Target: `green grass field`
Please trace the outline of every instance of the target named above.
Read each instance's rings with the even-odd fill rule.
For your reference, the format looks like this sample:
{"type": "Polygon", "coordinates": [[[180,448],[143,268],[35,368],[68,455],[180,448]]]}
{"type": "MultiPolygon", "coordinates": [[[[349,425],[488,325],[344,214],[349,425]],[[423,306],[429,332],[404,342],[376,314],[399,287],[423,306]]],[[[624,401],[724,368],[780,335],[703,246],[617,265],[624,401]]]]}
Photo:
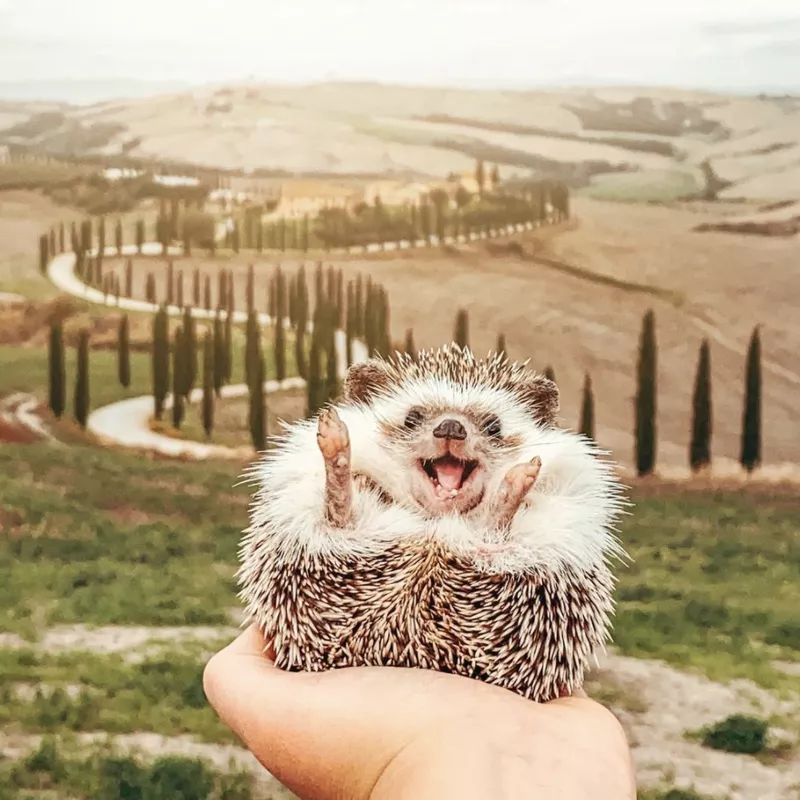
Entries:
{"type": "MultiPolygon", "coordinates": [[[[131,384],[127,389],[118,382],[117,352],[108,350],[93,350],[90,354],[90,395],[91,407],[95,408],[123,399],[149,393],[151,389],[150,358],[148,353],[131,353],[131,384]]],[[[3,388],[5,392],[26,391],[46,401],[48,388],[48,354],[46,348],[2,345],[0,349],[0,372],[3,376],[3,388]]],[[[66,357],[68,414],[71,414],[76,367],[76,348],[67,348],[66,357]]]]}
{"type": "Polygon", "coordinates": [[[704,183],[700,171],[687,168],[677,168],[664,170],[646,170],[595,175],[588,186],[582,189],[578,193],[595,199],[623,202],[670,202],[689,197],[699,196],[703,192],[704,183]]]}
{"type": "MultiPolygon", "coordinates": [[[[202,689],[202,666],[207,654],[223,644],[239,608],[234,577],[238,542],[247,520],[248,486],[236,486],[244,463],[179,463],[80,446],[65,448],[6,445],[0,448],[0,632],[14,633],[26,640],[17,648],[0,649],[0,727],[11,736],[54,735],[60,753],[75,736],[90,732],[150,732],[168,736],[188,735],[198,742],[230,744],[235,740],[206,705],[202,689]],[[122,655],[90,652],[50,652],[37,648],[37,639],[48,626],[71,625],[219,626],[219,637],[183,645],[177,640],[150,649],[134,662],[122,655]]],[[[641,486],[634,490],[635,508],[622,527],[621,536],[635,561],[620,570],[615,641],[624,654],[662,659],[685,668],[696,668],[719,680],[747,677],[775,690],[797,682],[772,667],[773,660],[800,661],[800,634],[796,610],[800,605],[800,544],[795,499],[779,492],[722,490],[707,493],[641,486]]],[[[38,774],[19,762],[0,764],[0,797],[114,797],[95,793],[111,756],[79,751],[40,778],[55,794],[29,794],[38,774]],[[84,766],[84,788],[76,790],[77,763],[84,766]]],[[[208,794],[174,795],[190,797],[250,797],[220,793],[218,782],[231,779],[212,775],[208,794]]],[[[695,800],[693,794],[642,793],[647,800],[695,800]]],[[[140,780],[157,766],[139,766],[140,780]]]]}
{"type": "MultiPolygon", "coordinates": [[[[148,394],[152,391],[151,360],[150,354],[145,352],[131,352],[131,382],[128,388],[119,384],[117,350],[93,349],[90,354],[90,404],[93,409],[128,398],[148,394]]],[[[2,377],[2,389],[5,394],[22,391],[32,393],[46,403],[48,394],[48,353],[45,347],[22,347],[0,344],[0,373],[2,377]]],[[[233,363],[231,384],[244,383],[244,355],[245,339],[243,329],[239,326],[234,329],[233,344],[233,363]]],[[[69,346],[66,350],[67,393],[67,417],[71,416],[76,370],[76,349],[69,346]]],[[[275,377],[274,352],[266,336],[262,339],[268,377],[275,377]]],[[[287,336],[287,371],[290,376],[296,374],[293,340],[287,336]]],[[[190,436],[204,438],[198,424],[192,419],[191,423],[196,429],[190,436]]],[[[171,323],[173,328],[180,323],[175,317],[171,323]]],[[[116,318],[119,312],[109,311],[116,318]]]]}

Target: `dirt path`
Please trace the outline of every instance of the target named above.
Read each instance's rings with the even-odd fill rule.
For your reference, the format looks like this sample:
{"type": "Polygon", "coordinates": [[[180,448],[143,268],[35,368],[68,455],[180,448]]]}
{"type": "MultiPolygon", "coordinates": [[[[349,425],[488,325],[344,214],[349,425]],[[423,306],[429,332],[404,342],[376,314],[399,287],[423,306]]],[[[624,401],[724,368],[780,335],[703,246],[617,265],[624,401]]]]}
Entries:
{"type": "Polygon", "coordinates": [[[800,727],[800,693],[784,701],[748,681],[736,681],[728,685],[717,683],[699,675],[679,671],[661,662],[629,658],[613,654],[603,659],[601,676],[615,684],[628,698],[613,710],[623,723],[631,743],[639,781],[642,786],[674,785],[680,788],[693,788],[704,796],[734,800],[791,800],[800,785],[800,755],[797,751],[798,729],[772,731],[781,740],[791,743],[796,749],[790,756],[775,763],[763,763],[754,757],[712,750],[685,738],[685,734],[718,722],[735,713],[750,714],[766,719],[772,716],[793,720],[800,727]]]}
{"type": "Polygon", "coordinates": [[[37,412],[40,404],[38,398],[25,393],[15,393],[0,399],[0,426],[12,429],[19,428],[36,439],[43,439],[56,444],[61,444],[53,435],[45,425],[42,419],[37,412]]]}
{"type": "Polygon", "coordinates": [[[237,627],[185,626],[159,627],[133,626],[92,626],[76,624],[53,627],[44,631],[36,641],[29,641],[12,633],[0,633],[0,648],[15,649],[30,648],[42,653],[53,653],[73,651],[85,651],[103,655],[112,654],[122,654],[132,658],[139,657],[149,649],[167,644],[177,646],[186,643],[207,643],[215,645],[231,640],[240,632],[237,627]]]}

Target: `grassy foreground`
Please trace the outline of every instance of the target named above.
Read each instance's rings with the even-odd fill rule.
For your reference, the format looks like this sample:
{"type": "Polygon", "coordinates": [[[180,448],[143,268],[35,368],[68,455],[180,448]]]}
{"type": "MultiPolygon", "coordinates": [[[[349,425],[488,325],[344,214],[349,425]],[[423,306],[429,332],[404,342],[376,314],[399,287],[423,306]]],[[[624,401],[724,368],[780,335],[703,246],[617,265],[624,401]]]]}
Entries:
{"type": "MultiPolygon", "coordinates": [[[[135,455],[81,447],[57,450],[43,445],[5,446],[0,451],[0,505],[5,520],[0,545],[0,628],[34,635],[42,626],[64,623],[167,625],[228,623],[230,609],[237,605],[233,577],[238,537],[247,520],[248,487],[234,487],[242,464],[152,462],[135,455]]],[[[776,658],[800,660],[800,631],[795,610],[800,606],[800,532],[797,527],[796,497],[764,491],[717,490],[710,493],[672,491],[657,493],[641,488],[636,491],[634,513],[624,519],[621,534],[634,562],[620,569],[615,642],[624,653],[664,658],[675,664],[698,666],[717,678],[748,675],[768,684],[777,678],[769,663],[776,658]]]]}
{"type": "MultiPolygon", "coordinates": [[[[68,750],[74,738],[102,732],[112,736],[136,732],[191,737],[197,743],[234,744],[234,739],[207,706],[202,689],[202,666],[207,655],[225,642],[239,605],[234,577],[238,542],[247,520],[248,487],[235,485],[244,463],[179,463],[90,448],[4,445],[0,450],[0,631],[24,637],[15,647],[0,648],[0,728],[10,737],[55,736],[44,755],[55,763],[35,770],[26,760],[0,761],[0,798],[123,797],[113,777],[120,770],[142,785],[139,798],[250,798],[246,778],[220,776],[192,760],[140,762],[118,754],[68,750]],[[50,626],[73,625],[215,626],[205,641],[182,644],[176,636],[166,645],[147,647],[134,661],[126,654],[50,650],[38,647],[36,639],[50,626]],[[193,789],[158,793],[161,780],[189,781],[193,789]]],[[[795,497],[764,491],[719,490],[706,493],[641,486],[634,491],[635,510],[623,523],[621,536],[635,561],[620,570],[615,641],[622,652],[700,669],[715,678],[749,677],[766,686],[782,689],[792,680],[772,667],[773,660],[800,661],[800,638],[796,610],[800,605],[800,546],[795,497]]],[[[647,800],[695,800],[696,794],[642,793],[647,800]]]]}

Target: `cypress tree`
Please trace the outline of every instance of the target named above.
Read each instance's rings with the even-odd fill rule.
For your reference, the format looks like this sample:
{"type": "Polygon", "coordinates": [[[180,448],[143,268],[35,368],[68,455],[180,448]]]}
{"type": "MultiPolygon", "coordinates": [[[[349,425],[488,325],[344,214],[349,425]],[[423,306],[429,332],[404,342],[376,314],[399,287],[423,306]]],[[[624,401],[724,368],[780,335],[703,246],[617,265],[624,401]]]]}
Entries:
{"type": "Polygon", "coordinates": [[[170,381],[170,364],[169,323],[166,308],[161,306],[153,319],[152,370],[154,405],[154,415],[157,420],[162,419],[164,402],[169,391],[170,381]]]}
{"type": "Polygon", "coordinates": [[[257,365],[257,360],[261,356],[260,339],[260,328],[257,313],[252,309],[248,315],[246,330],[245,359],[245,380],[248,385],[250,384],[257,365]]]}
{"type": "Polygon", "coordinates": [[[414,339],[413,329],[410,328],[405,331],[404,352],[416,362],[418,353],[416,347],[414,339]]]}
{"type": "Polygon", "coordinates": [[[338,362],[336,348],[336,331],[334,314],[335,314],[334,306],[328,306],[327,317],[325,328],[326,342],[325,347],[327,356],[326,363],[326,399],[332,402],[336,400],[339,390],[338,362]]]}
{"type": "Polygon", "coordinates": [[[751,473],[761,464],[762,456],[762,418],[761,410],[762,388],[760,327],[756,326],[752,333],[747,353],[745,395],[742,422],[742,430],[740,462],[747,472],[751,473]]]}
{"type": "Polygon", "coordinates": [[[146,284],[146,300],[150,303],[155,305],[157,302],[156,286],[155,279],[152,273],[148,273],[146,284]]]}
{"type": "Polygon", "coordinates": [[[298,373],[303,379],[308,379],[308,371],[306,361],[305,345],[308,322],[308,303],[307,290],[304,296],[305,283],[301,268],[299,275],[303,279],[298,281],[297,312],[297,319],[295,341],[295,357],[298,373]]]}
{"type": "Polygon", "coordinates": [[[315,272],[315,310],[321,306],[324,300],[324,275],[322,262],[317,262],[315,272]]]}
{"type": "Polygon", "coordinates": [[[192,300],[194,307],[199,308],[201,304],[200,274],[198,268],[195,268],[193,273],[192,296],[192,300]]]}
{"type": "Polygon", "coordinates": [[[92,248],[93,242],[91,221],[87,219],[81,223],[81,249],[85,252],[89,252],[92,248]]]}
{"type": "Polygon", "coordinates": [[[337,314],[336,317],[336,324],[339,329],[345,328],[345,310],[346,312],[344,293],[344,278],[342,270],[340,268],[336,273],[336,281],[335,302],[337,314]]]}
{"type": "Polygon", "coordinates": [[[225,376],[226,372],[225,363],[226,352],[224,330],[220,309],[218,309],[214,321],[214,329],[213,385],[215,393],[219,398],[221,389],[225,382],[225,376]]]}
{"type": "Polygon", "coordinates": [[[297,293],[298,289],[297,280],[297,275],[293,275],[289,280],[288,287],[288,316],[290,323],[290,328],[295,328],[297,321],[297,293]]]}
{"type": "Polygon", "coordinates": [[[499,333],[497,338],[496,349],[496,353],[504,358],[507,358],[506,339],[504,333],[499,333]]]}
{"type": "Polygon", "coordinates": [[[232,270],[229,270],[227,274],[227,309],[230,315],[233,316],[235,309],[235,287],[234,278],[232,270]]]}
{"type": "Polygon", "coordinates": [[[373,356],[377,345],[376,338],[376,321],[377,311],[375,303],[374,290],[369,279],[365,288],[364,315],[364,337],[368,358],[373,356]]]}
{"type": "Polygon", "coordinates": [[[307,416],[312,417],[317,413],[325,402],[326,390],[322,376],[320,337],[316,323],[311,341],[309,358],[307,388],[307,416]]]}
{"type": "Polygon", "coordinates": [[[183,331],[183,343],[185,350],[185,354],[183,360],[183,373],[184,381],[182,387],[182,392],[185,397],[188,397],[194,387],[195,382],[198,374],[198,363],[197,338],[195,320],[192,314],[192,310],[188,307],[184,310],[182,327],[183,331]]]}
{"type": "Polygon", "coordinates": [[[365,334],[365,315],[362,278],[359,273],[356,278],[354,293],[355,315],[355,325],[356,335],[363,337],[365,334]]]}
{"type": "Polygon", "coordinates": [[[123,232],[121,220],[117,219],[115,227],[115,246],[117,255],[120,256],[122,255],[123,242],[123,232]]]}
{"type": "Polygon", "coordinates": [[[127,389],[130,385],[131,380],[130,357],[129,323],[127,314],[123,314],[120,319],[118,330],[118,378],[121,385],[127,389]]]}
{"type": "Polygon", "coordinates": [[[89,331],[84,329],[79,332],[77,351],[77,367],[73,406],[74,420],[85,430],[88,421],[90,402],[89,363],[89,331]]]}
{"type": "Polygon", "coordinates": [[[206,311],[211,311],[212,307],[211,290],[211,280],[209,275],[205,275],[204,298],[204,307],[206,311]]]}
{"type": "Polygon", "coordinates": [[[548,365],[545,369],[543,375],[549,380],[555,383],[555,374],[552,366],[548,365]]]}
{"type": "Polygon", "coordinates": [[[235,253],[238,254],[240,251],[241,237],[239,221],[237,219],[234,223],[234,228],[232,232],[232,246],[235,253]]]}
{"type": "Polygon", "coordinates": [[[283,290],[283,275],[279,270],[276,280],[277,305],[276,314],[276,322],[274,330],[274,343],[275,357],[276,379],[280,382],[284,381],[286,377],[286,352],[285,329],[284,325],[285,321],[285,310],[284,306],[285,298],[285,294],[283,290]]]}
{"type": "Polygon", "coordinates": [[[223,269],[218,272],[218,308],[227,309],[228,305],[228,284],[226,270],[223,269]]]}
{"type": "Polygon", "coordinates": [[[380,352],[383,356],[387,357],[391,354],[392,348],[390,317],[390,311],[388,293],[384,287],[380,287],[378,292],[380,315],[379,314],[380,325],[378,333],[378,337],[380,352]]]}
{"type": "Polygon", "coordinates": [[[184,308],[184,278],[182,270],[178,270],[176,277],[175,305],[179,308],[184,308]]]}
{"type": "Polygon", "coordinates": [[[97,253],[98,259],[102,261],[105,255],[106,243],[106,232],[105,217],[101,216],[98,223],[98,246],[97,253]]]}
{"type": "Polygon", "coordinates": [[[270,278],[267,289],[268,293],[267,300],[267,311],[268,315],[271,319],[271,322],[274,326],[277,314],[277,272],[278,268],[274,269],[270,278]]]}
{"type": "Polygon", "coordinates": [[[348,368],[354,363],[354,352],[353,345],[356,334],[355,325],[356,327],[354,300],[354,286],[352,281],[349,281],[347,287],[346,324],[345,323],[346,346],[346,356],[348,368]]]}
{"type": "Polygon", "coordinates": [[[638,476],[650,475],[654,469],[656,460],[657,370],[657,355],[654,311],[650,310],[644,315],[640,339],[637,369],[637,389],[635,405],[636,465],[638,476]]]}
{"type": "Polygon", "coordinates": [[[202,424],[207,438],[210,438],[213,429],[214,415],[214,378],[216,370],[214,364],[214,341],[210,330],[206,330],[203,343],[203,384],[202,407],[202,424]]]}
{"type": "Polygon", "coordinates": [[[689,457],[690,464],[692,471],[696,472],[711,464],[712,410],[711,401],[710,349],[707,339],[701,345],[693,393],[693,405],[692,428],[689,457]]]}
{"type": "Polygon", "coordinates": [[[136,221],[135,240],[137,253],[141,254],[143,246],[145,242],[145,227],[144,220],[140,219],[136,221]]]}
{"type": "Polygon", "coordinates": [[[132,259],[128,258],[126,261],[125,272],[125,296],[132,299],[133,293],[133,264],[132,259]]]}
{"type": "Polygon", "coordinates": [[[266,449],[266,437],[267,433],[266,424],[265,394],[264,390],[265,372],[264,359],[260,352],[252,365],[253,377],[249,383],[250,391],[250,406],[249,415],[251,440],[256,451],[261,452],[266,449]]]}
{"type": "Polygon", "coordinates": [[[172,306],[174,303],[174,262],[170,260],[167,266],[166,280],[167,284],[166,289],[166,302],[167,306],[172,306]]]}
{"type": "Polygon", "coordinates": [[[595,407],[592,383],[590,375],[586,373],[584,382],[579,432],[591,440],[595,440],[595,407]]]}
{"type": "Polygon", "coordinates": [[[55,229],[51,228],[49,232],[48,243],[49,253],[54,256],[57,251],[57,242],[55,229]]]}
{"type": "Polygon", "coordinates": [[[59,226],[59,252],[62,253],[65,251],[65,226],[62,221],[59,226]]]}
{"type": "Polygon", "coordinates": [[[255,293],[254,270],[254,266],[250,263],[248,270],[246,289],[246,308],[249,314],[255,307],[255,293]]]}
{"type": "Polygon", "coordinates": [[[325,298],[328,303],[333,304],[335,303],[336,295],[336,276],[332,265],[328,265],[326,274],[325,298]]]}
{"type": "Polygon", "coordinates": [[[233,314],[231,310],[225,315],[224,326],[225,360],[225,369],[224,374],[226,383],[230,383],[232,377],[233,363],[233,314]]]}
{"type": "Polygon", "coordinates": [[[464,309],[458,309],[456,320],[454,334],[454,342],[463,348],[469,347],[469,331],[468,312],[464,309]]]}
{"type": "Polygon", "coordinates": [[[49,242],[47,234],[42,234],[39,239],[39,261],[40,271],[43,275],[46,273],[48,262],[49,264],[49,242]]]}
{"type": "Polygon", "coordinates": [[[172,425],[175,429],[179,429],[184,417],[184,396],[183,391],[186,381],[184,360],[186,352],[182,326],[178,326],[175,332],[173,347],[172,378],[172,425]]]}
{"type": "Polygon", "coordinates": [[[53,321],[50,328],[49,353],[49,407],[55,417],[60,419],[63,414],[66,406],[66,377],[65,352],[62,325],[61,321],[53,321]]]}

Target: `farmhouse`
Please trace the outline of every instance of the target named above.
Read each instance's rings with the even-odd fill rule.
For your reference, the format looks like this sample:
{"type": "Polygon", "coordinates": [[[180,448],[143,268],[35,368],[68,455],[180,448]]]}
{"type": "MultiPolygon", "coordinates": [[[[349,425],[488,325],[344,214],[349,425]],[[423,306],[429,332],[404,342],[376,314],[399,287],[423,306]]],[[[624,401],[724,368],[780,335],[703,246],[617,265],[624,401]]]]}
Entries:
{"type": "Polygon", "coordinates": [[[390,180],[372,182],[368,185],[361,194],[360,200],[370,205],[374,204],[377,197],[380,197],[381,202],[385,205],[396,206],[419,204],[425,196],[429,194],[431,187],[425,183],[390,180]]]}
{"type": "Polygon", "coordinates": [[[347,207],[356,192],[354,187],[328,181],[298,180],[287,180],[280,186],[278,202],[276,210],[278,214],[287,218],[296,218],[317,214],[320,210],[330,207],[347,207]]]}

